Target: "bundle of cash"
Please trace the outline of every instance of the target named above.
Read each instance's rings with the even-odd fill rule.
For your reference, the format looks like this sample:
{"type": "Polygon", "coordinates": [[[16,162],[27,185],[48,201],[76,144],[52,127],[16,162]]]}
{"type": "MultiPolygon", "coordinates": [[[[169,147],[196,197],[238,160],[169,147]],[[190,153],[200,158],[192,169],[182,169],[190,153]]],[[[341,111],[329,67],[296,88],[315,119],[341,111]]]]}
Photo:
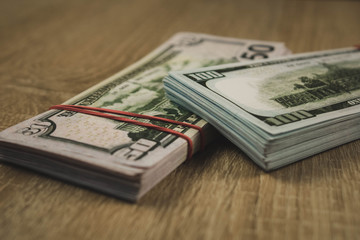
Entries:
{"type": "MultiPolygon", "coordinates": [[[[49,175],[131,201],[137,200],[186,159],[188,146],[185,140],[172,134],[128,123],[67,110],[50,110],[7,129],[0,133],[0,160],[24,166],[49,175]]],[[[210,66],[228,63],[248,61],[255,59],[284,55],[290,53],[283,43],[236,39],[193,33],[178,33],[151,53],[133,65],[69,100],[63,104],[125,111],[140,114],[165,118],[188,123],[202,127],[209,141],[212,130],[208,123],[192,113],[170,102],[165,96],[162,79],[169,71],[210,66]],[[264,54],[259,54],[253,50],[258,47],[265,47],[270,50],[264,54]]],[[[175,124],[148,119],[137,120],[168,128],[185,134],[192,139],[195,152],[199,147],[199,131],[175,124]]]]}
{"type": "MultiPolygon", "coordinates": [[[[165,90],[170,99],[197,114],[214,126],[224,135],[247,154],[257,164],[265,170],[271,170],[360,138],[360,50],[355,47],[341,49],[300,54],[243,64],[237,63],[190,70],[170,72],[164,81],[165,90]]],[[[259,53],[269,50],[265,48],[258,48],[259,53]]]]}

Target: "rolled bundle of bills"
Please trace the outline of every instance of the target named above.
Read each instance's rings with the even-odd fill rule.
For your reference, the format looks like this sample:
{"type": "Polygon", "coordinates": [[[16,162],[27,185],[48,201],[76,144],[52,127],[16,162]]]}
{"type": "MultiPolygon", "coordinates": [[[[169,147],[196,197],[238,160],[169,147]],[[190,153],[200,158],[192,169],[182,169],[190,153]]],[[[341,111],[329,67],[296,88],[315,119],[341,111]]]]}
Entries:
{"type": "MultiPolygon", "coordinates": [[[[360,138],[360,50],[355,47],[341,49],[292,55],[269,60],[264,60],[251,63],[236,63],[197,69],[171,72],[164,80],[164,84],[167,95],[170,99],[200,116],[214,126],[224,135],[247,154],[255,163],[266,170],[275,169],[342,144],[358,139],[360,138]]],[[[266,47],[258,50],[267,51],[266,47]]]]}
{"type": "MultiPolygon", "coordinates": [[[[65,109],[50,110],[7,129],[0,133],[0,160],[24,166],[77,184],[132,201],[137,200],[186,159],[188,155],[188,142],[174,134],[121,121],[85,114],[77,111],[79,108],[69,106],[65,109]]],[[[208,123],[192,113],[170,102],[165,96],[162,80],[168,71],[195,68],[256,59],[284,55],[290,52],[283,43],[227,38],[195,33],[178,33],[147,56],[131,66],[78,95],[63,104],[125,111],[133,113],[170,119],[180,122],[185,122],[202,127],[209,141],[212,130],[208,123]],[[263,54],[258,54],[257,49],[264,47],[270,50],[263,54]]],[[[182,125],[148,119],[139,119],[131,115],[130,119],[164,127],[184,134],[193,142],[195,152],[199,147],[199,131],[182,125]]]]}

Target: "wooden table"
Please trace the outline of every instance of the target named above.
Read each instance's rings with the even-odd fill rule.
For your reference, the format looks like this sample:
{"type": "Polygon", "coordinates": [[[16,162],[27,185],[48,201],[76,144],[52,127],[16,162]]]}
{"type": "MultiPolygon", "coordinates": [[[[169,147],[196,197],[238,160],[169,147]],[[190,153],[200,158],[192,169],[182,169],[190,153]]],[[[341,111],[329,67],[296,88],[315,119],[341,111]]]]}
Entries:
{"type": "MultiPolygon", "coordinates": [[[[360,140],[336,148],[270,173],[263,172],[242,152],[222,137],[204,151],[183,164],[152,190],[137,204],[130,204],[114,198],[56,180],[29,170],[0,162],[0,239],[231,239],[360,239],[360,140]]],[[[192,31],[232,37],[278,41],[284,41],[294,53],[350,46],[360,42],[360,1],[241,1],[237,0],[211,1],[192,0],[184,1],[146,0],[101,1],[97,0],[53,0],[15,1],[5,0],[0,2],[0,108],[1,112],[0,131],[44,111],[50,106],[59,104],[138,60],[178,31],[192,31]]]]}

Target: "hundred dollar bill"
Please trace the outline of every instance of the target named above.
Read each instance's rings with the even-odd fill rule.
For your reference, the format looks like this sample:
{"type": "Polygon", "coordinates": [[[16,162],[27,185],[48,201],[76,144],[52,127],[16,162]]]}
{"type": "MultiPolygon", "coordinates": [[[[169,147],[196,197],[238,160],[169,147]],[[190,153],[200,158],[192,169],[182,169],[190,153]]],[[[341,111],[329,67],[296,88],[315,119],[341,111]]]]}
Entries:
{"type": "Polygon", "coordinates": [[[355,139],[359,138],[360,86],[360,50],[354,47],[313,53],[301,54],[244,64],[240,63],[222,65],[186,71],[172,72],[165,79],[165,88],[170,98],[180,104],[191,109],[215,126],[258,162],[265,161],[292,160],[302,158],[355,139]],[[330,135],[337,136],[341,141],[330,140],[330,135]],[[291,160],[294,153],[300,154],[291,160]]]}
{"type": "MultiPolygon", "coordinates": [[[[146,184],[141,193],[137,192],[130,196],[124,197],[130,199],[137,198],[186,159],[187,147],[186,141],[173,135],[144,127],[69,111],[51,110],[11,127],[0,133],[0,156],[3,160],[23,165],[93,188],[120,196],[129,190],[114,189],[110,186],[100,189],[97,183],[90,183],[75,173],[85,174],[84,169],[89,170],[89,179],[97,171],[104,175],[110,172],[112,176],[120,176],[134,182],[139,182],[140,186],[146,184]],[[74,173],[70,176],[65,172],[59,173],[54,166],[61,168],[72,168],[74,173]],[[30,159],[41,154],[42,160],[30,159]],[[52,158],[51,164],[46,158],[52,158]],[[75,166],[82,166],[75,170],[75,166]],[[145,174],[148,179],[144,180],[145,174]]],[[[178,33],[147,56],[131,66],[69,100],[63,104],[79,105],[119,110],[171,119],[191,123],[206,128],[209,124],[196,115],[170,102],[165,96],[162,79],[170,71],[210,66],[235,62],[243,62],[288,54],[288,50],[283,43],[227,38],[195,33],[178,33]]],[[[196,149],[199,145],[199,132],[177,125],[149,120],[143,120],[184,133],[192,138],[196,149]]]]}

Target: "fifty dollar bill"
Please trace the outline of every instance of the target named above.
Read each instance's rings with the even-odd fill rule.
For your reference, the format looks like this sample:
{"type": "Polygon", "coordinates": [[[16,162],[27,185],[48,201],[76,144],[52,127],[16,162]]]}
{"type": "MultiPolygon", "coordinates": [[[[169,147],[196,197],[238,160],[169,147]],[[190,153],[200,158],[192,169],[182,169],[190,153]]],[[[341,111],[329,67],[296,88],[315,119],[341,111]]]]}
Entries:
{"type": "MultiPolygon", "coordinates": [[[[11,127],[0,133],[0,156],[2,160],[19,164],[63,178],[119,196],[124,193],[114,193],[113,189],[100,188],[96,183],[90,183],[78,176],[82,174],[81,169],[89,169],[90,175],[96,172],[118,176],[143,185],[144,179],[143,175],[147,174],[148,178],[145,190],[132,196],[124,197],[132,200],[139,197],[186,159],[187,147],[186,141],[170,134],[130,124],[69,111],[51,110],[11,127]],[[23,152],[34,155],[41,155],[45,159],[56,155],[56,160],[46,166],[45,161],[28,160],[29,156],[20,157],[23,152]],[[71,168],[76,165],[80,167],[69,177],[65,171],[57,174],[51,165],[59,164],[60,168],[71,168]],[[155,171],[157,177],[150,176],[155,171]],[[63,163],[61,159],[67,159],[63,163]]],[[[63,104],[88,106],[112,109],[167,118],[199,125],[206,128],[207,122],[190,112],[170,102],[165,96],[162,80],[165,75],[170,71],[203,67],[235,62],[243,62],[288,54],[289,50],[282,43],[226,38],[194,33],[178,33],[140,61],[69,100],[63,104]]],[[[197,150],[199,143],[199,135],[197,131],[180,126],[148,120],[143,120],[185,133],[192,138],[197,150]]]]}

